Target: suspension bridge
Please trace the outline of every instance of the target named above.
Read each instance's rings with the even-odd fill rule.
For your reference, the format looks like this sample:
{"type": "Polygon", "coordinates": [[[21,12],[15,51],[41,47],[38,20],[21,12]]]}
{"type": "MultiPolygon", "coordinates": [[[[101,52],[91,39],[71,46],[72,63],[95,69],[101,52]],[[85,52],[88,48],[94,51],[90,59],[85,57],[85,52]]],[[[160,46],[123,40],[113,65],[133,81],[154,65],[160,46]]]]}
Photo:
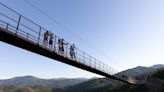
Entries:
{"type": "Polygon", "coordinates": [[[127,78],[113,76],[116,72],[113,68],[105,64],[97,59],[86,53],[76,47],[75,50],[75,52],[76,58],[72,58],[70,54],[70,49],[71,44],[67,42],[66,41],[63,43],[68,43],[67,45],[64,45],[64,52],[62,53],[59,52],[58,40],[61,39],[61,38],[56,35],[54,35],[54,38],[52,47],[49,46],[44,44],[44,33],[48,30],[34,22],[27,18],[22,15],[14,10],[5,5],[1,3],[0,4],[0,41],[10,44],[29,51],[33,52],[52,59],[71,65],[75,67],[80,68],[87,71],[101,75],[106,77],[109,78],[131,84],[139,84],[139,81],[133,78],[127,78]]]}

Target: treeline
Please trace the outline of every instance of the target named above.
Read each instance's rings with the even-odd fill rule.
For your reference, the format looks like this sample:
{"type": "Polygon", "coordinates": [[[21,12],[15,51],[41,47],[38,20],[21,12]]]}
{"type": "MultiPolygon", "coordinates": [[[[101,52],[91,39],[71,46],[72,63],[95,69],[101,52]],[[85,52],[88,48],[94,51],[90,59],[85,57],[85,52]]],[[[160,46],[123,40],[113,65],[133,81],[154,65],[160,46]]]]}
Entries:
{"type": "Polygon", "coordinates": [[[0,92],[52,92],[52,89],[54,88],[42,86],[28,87],[24,87],[10,86],[0,86],[0,92]]]}

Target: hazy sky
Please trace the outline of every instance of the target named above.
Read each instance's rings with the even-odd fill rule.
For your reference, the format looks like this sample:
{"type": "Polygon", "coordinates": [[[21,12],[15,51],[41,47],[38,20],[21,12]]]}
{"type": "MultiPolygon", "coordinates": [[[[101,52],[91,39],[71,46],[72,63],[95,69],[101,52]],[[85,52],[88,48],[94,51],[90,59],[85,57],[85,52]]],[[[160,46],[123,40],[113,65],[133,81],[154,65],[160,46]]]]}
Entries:
{"type": "MultiPolygon", "coordinates": [[[[40,25],[48,29],[53,31],[53,32],[66,40],[71,43],[75,43],[77,47],[119,71],[138,66],[150,66],[154,64],[164,64],[164,4],[164,0],[28,0],[32,3],[50,16],[54,18],[81,38],[90,44],[95,47],[90,47],[81,41],[48,18],[33,8],[23,0],[0,0],[0,2],[4,4],[17,11],[28,18],[34,21],[40,25]],[[100,53],[92,48],[97,48],[101,53],[100,53]],[[107,55],[105,56],[102,54],[103,53],[107,55]]],[[[91,73],[59,62],[27,51],[7,44],[0,41],[0,78],[8,78],[16,76],[32,75],[37,77],[46,78],[53,78],[66,77],[70,78],[79,77],[93,77],[98,76],[91,73]]]]}

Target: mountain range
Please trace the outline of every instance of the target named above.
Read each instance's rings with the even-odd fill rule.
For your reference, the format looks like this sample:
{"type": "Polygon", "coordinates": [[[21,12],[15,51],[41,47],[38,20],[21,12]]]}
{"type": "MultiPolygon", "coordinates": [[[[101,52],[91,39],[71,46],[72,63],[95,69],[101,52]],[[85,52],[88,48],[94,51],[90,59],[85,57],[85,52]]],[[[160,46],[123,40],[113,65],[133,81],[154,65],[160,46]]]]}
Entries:
{"type": "Polygon", "coordinates": [[[83,78],[71,79],[42,79],[31,76],[17,77],[9,79],[1,80],[0,81],[0,92],[164,92],[164,65],[158,64],[160,65],[154,65],[150,67],[146,67],[140,66],[130,69],[123,71],[113,76],[120,76],[121,74],[125,75],[129,75],[135,77],[141,78],[141,80],[143,76],[147,76],[147,81],[142,85],[130,85],[122,82],[107,78],[101,78],[87,79],[83,78]]]}
{"type": "Polygon", "coordinates": [[[9,86],[16,86],[20,87],[31,86],[47,86],[57,88],[63,88],[67,86],[70,86],[78,84],[84,82],[88,80],[87,78],[79,78],[69,79],[65,78],[53,79],[43,79],[31,76],[23,76],[21,77],[17,77],[9,79],[1,80],[0,81],[0,85],[9,86]]]}
{"type": "Polygon", "coordinates": [[[135,77],[148,76],[152,74],[158,70],[158,69],[163,68],[164,68],[164,65],[160,64],[156,64],[158,65],[154,65],[149,67],[138,66],[134,68],[123,71],[114,75],[115,76],[119,77],[123,75],[132,76],[130,77],[135,77]]]}

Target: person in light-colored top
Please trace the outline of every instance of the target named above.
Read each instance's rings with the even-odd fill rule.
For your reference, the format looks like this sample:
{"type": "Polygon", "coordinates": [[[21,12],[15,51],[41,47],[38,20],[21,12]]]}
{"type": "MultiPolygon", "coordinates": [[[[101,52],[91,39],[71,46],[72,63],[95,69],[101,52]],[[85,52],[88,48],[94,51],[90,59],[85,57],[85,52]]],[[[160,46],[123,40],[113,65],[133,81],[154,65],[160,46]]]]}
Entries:
{"type": "Polygon", "coordinates": [[[75,58],[75,45],[73,44],[74,45],[70,45],[70,55],[72,59],[75,58]]]}

